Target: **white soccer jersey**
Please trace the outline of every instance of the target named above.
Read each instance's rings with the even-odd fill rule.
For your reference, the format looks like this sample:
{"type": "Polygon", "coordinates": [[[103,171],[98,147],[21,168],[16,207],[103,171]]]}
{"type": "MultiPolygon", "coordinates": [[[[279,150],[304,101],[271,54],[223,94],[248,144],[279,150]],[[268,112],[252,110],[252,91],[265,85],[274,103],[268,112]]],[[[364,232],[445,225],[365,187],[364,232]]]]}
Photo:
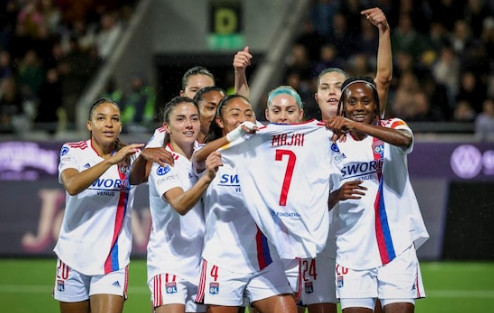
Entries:
{"type": "Polygon", "coordinates": [[[237,171],[228,164],[219,167],[215,178],[211,183],[203,197],[205,210],[207,210],[205,243],[203,252],[203,256],[208,262],[236,273],[251,273],[259,271],[271,264],[274,259],[278,259],[276,249],[269,244],[267,239],[255,223],[244,203],[237,171]]]}
{"type": "MultiPolygon", "coordinates": [[[[337,263],[352,269],[368,269],[377,267],[388,263],[403,251],[415,243],[416,249],[429,237],[422,219],[416,198],[409,180],[407,161],[407,155],[413,148],[413,144],[407,149],[402,148],[388,144],[376,138],[369,136],[358,142],[349,133],[345,142],[338,142],[336,147],[332,148],[333,159],[341,172],[342,178],[341,184],[348,181],[359,179],[363,181],[362,185],[368,188],[361,199],[342,201],[336,205],[334,209],[337,216],[337,263]]],[[[381,126],[397,129],[402,129],[412,133],[410,129],[405,122],[399,119],[381,121],[381,126]]]]}
{"type": "MultiPolygon", "coordinates": [[[[57,244],[54,250],[57,255],[65,264],[86,275],[101,275],[121,269],[128,265],[132,246],[131,219],[131,210],[134,198],[135,186],[131,187],[128,180],[129,168],[113,165],[85,190],[74,196],[66,194],[66,208],[57,244]]],[[[91,140],[74,143],[67,143],[61,148],[59,170],[59,181],[61,182],[60,174],[66,169],[73,168],[81,172],[103,161],[91,145],[91,140]]],[[[131,161],[136,160],[134,155],[131,161]]]]}
{"type": "Polygon", "coordinates": [[[155,129],[155,130],[152,137],[151,137],[146,145],[146,148],[151,148],[160,147],[163,145],[164,139],[166,132],[164,127],[162,127],[155,129]]]}
{"type": "Polygon", "coordinates": [[[224,163],[236,164],[242,192],[248,208],[256,223],[270,241],[276,245],[281,258],[292,259],[298,257],[313,257],[323,249],[327,239],[329,223],[327,202],[329,194],[329,177],[332,173],[339,174],[332,166],[329,156],[332,132],[326,129],[323,124],[315,120],[303,123],[287,125],[272,124],[260,129],[255,136],[245,136],[229,145],[221,152],[224,163]]]}
{"type": "Polygon", "coordinates": [[[163,273],[171,273],[193,282],[198,281],[199,277],[201,257],[205,230],[203,209],[201,201],[183,216],[176,212],[166,200],[162,197],[165,192],[176,187],[180,187],[185,191],[191,188],[197,180],[196,176],[192,174],[191,162],[184,156],[172,151],[170,144],[165,148],[171,152],[175,160],[173,166],[166,165],[164,168],[156,163],[153,164],[149,177],[149,192],[152,221],[152,227],[147,250],[148,280],[152,279],[155,275],[163,273]]]}

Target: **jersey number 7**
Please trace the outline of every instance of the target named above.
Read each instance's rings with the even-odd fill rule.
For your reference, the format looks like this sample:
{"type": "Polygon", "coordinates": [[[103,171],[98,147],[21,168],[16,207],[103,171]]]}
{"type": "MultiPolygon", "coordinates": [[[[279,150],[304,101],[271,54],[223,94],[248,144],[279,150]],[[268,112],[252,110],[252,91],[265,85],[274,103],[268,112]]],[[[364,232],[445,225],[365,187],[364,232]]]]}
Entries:
{"type": "Polygon", "coordinates": [[[279,201],[279,206],[286,206],[287,197],[289,191],[296,160],[296,156],[293,151],[281,149],[274,150],[276,154],[274,159],[277,161],[282,161],[284,155],[288,155],[288,160],[286,169],[283,182],[280,196],[279,201]]]}

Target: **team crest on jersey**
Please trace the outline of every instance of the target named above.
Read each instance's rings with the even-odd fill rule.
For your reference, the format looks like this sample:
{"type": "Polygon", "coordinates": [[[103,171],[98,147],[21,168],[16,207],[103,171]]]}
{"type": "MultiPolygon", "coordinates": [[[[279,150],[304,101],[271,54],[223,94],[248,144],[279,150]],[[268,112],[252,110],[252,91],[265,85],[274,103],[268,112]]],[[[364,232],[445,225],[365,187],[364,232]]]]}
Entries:
{"type": "Polygon", "coordinates": [[[381,156],[382,158],[384,155],[384,143],[380,140],[375,140],[372,145],[373,153],[381,156]]]}
{"type": "Polygon", "coordinates": [[[157,175],[160,176],[166,175],[169,171],[170,173],[170,166],[168,165],[164,165],[166,166],[159,166],[156,171],[157,175]]]}
{"type": "Polygon", "coordinates": [[[88,163],[86,163],[83,167],[87,169],[88,168],[90,168],[90,164],[88,163]]]}
{"type": "Polygon", "coordinates": [[[60,153],[60,156],[64,156],[65,155],[69,152],[69,148],[65,146],[63,146],[60,153]]]}
{"type": "Polygon", "coordinates": [[[340,152],[339,148],[336,143],[332,143],[331,146],[331,150],[335,152],[340,152]]]}
{"type": "Polygon", "coordinates": [[[64,290],[64,281],[62,280],[57,280],[57,289],[59,292],[63,292],[64,290]]]}
{"type": "Polygon", "coordinates": [[[176,282],[167,282],[166,284],[165,282],[166,293],[169,294],[174,294],[178,292],[176,284],[176,282]]]}
{"type": "Polygon", "coordinates": [[[339,275],[337,278],[337,288],[342,288],[344,285],[344,279],[343,275],[339,275]]]}
{"type": "Polygon", "coordinates": [[[219,294],[219,283],[215,282],[211,282],[209,288],[209,293],[214,295],[215,294],[219,294]]]}
{"type": "Polygon", "coordinates": [[[314,289],[313,291],[313,283],[311,282],[305,282],[305,292],[306,294],[310,294],[313,293],[314,289]]]}

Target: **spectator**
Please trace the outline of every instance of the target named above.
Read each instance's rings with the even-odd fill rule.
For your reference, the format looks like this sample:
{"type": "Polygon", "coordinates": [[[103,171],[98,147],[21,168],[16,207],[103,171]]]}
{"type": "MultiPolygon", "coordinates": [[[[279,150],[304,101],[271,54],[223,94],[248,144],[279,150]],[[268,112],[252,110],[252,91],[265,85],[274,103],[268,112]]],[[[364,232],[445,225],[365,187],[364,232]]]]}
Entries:
{"type": "Polygon", "coordinates": [[[487,98],[483,103],[483,111],[476,117],[475,122],[475,135],[478,140],[483,141],[494,141],[494,98],[487,98]]]}
{"type": "Polygon", "coordinates": [[[460,65],[460,61],[451,47],[447,46],[443,46],[441,50],[440,57],[438,61],[433,68],[433,74],[436,81],[442,84],[447,88],[448,92],[449,102],[453,104],[456,95],[458,91],[459,77],[460,65]]]}
{"type": "Polygon", "coordinates": [[[96,36],[96,43],[98,50],[99,55],[103,60],[107,58],[119,39],[122,31],[122,28],[117,19],[116,12],[110,12],[108,13],[104,13],[101,19],[100,23],[101,29],[96,36]]]}
{"type": "Polygon", "coordinates": [[[23,113],[23,99],[18,88],[17,83],[15,77],[11,76],[5,78],[1,80],[0,89],[0,132],[10,133],[14,133],[14,128],[13,121],[14,117],[23,113]]]}
{"type": "Polygon", "coordinates": [[[44,79],[45,75],[45,70],[43,67],[36,51],[30,48],[22,60],[19,67],[19,74],[18,80],[22,93],[27,96],[37,96],[40,86],[44,79]]]}
{"type": "Polygon", "coordinates": [[[155,110],[155,94],[152,86],[148,85],[142,75],[135,75],[131,82],[131,89],[129,94],[125,95],[121,105],[122,105],[122,122],[127,130],[131,132],[146,132],[153,121],[155,110]]]}
{"type": "Polygon", "coordinates": [[[56,68],[52,68],[47,71],[46,78],[41,85],[38,100],[39,98],[39,103],[37,111],[37,115],[35,121],[37,123],[36,127],[47,130],[51,134],[55,133],[57,129],[58,116],[58,112],[62,105],[62,85],[56,68]]]}
{"type": "Polygon", "coordinates": [[[475,119],[475,112],[470,103],[466,100],[460,100],[456,103],[456,107],[454,111],[454,120],[458,122],[473,122],[475,119]]]}

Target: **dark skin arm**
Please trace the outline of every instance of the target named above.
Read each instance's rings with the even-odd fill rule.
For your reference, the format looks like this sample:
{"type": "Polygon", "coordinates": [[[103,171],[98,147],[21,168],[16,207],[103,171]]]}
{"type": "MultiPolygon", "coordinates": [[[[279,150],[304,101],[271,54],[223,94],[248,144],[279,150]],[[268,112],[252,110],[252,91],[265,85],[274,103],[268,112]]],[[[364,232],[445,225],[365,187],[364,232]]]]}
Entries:
{"type": "Polygon", "coordinates": [[[337,134],[344,132],[349,131],[357,138],[361,139],[366,135],[372,136],[392,145],[407,148],[412,144],[412,135],[405,130],[399,130],[386,127],[369,124],[353,121],[347,118],[340,116],[330,118],[326,123],[326,126],[337,134]]]}
{"type": "Polygon", "coordinates": [[[134,185],[140,184],[146,182],[147,182],[152,164],[155,162],[162,166],[166,164],[174,165],[174,161],[171,153],[162,147],[157,147],[155,148],[145,148],[141,153],[133,164],[130,173],[129,178],[129,182],[134,185]]]}
{"type": "Polygon", "coordinates": [[[380,8],[371,8],[361,12],[361,14],[366,16],[367,20],[377,27],[379,32],[379,42],[377,56],[377,71],[375,79],[380,102],[380,116],[384,116],[387,100],[388,91],[392,78],[392,54],[390,34],[390,29],[386,17],[380,8]]]}
{"type": "Polygon", "coordinates": [[[365,195],[367,188],[361,185],[362,181],[360,180],[353,180],[344,183],[340,188],[330,193],[328,200],[328,206],[330,210],[340,201],[351,199],[361,199],[361,197],[365,195]]]}

